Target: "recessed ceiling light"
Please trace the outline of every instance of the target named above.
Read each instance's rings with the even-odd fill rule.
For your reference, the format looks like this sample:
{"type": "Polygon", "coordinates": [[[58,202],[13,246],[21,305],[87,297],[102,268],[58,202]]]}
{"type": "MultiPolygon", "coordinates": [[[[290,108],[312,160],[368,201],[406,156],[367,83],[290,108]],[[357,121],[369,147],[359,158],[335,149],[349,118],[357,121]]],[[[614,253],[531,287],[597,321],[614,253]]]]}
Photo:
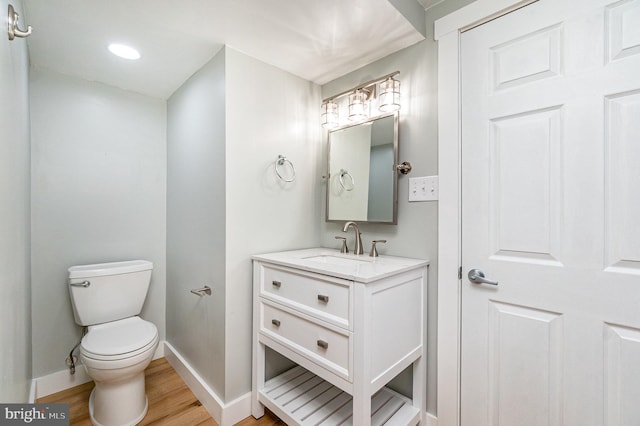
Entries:
{"type": "Polygon", "coordinates": [[[109,51],[115,55],[122,58],[132,60],[138,60],[141,56],[140,54],[135,48],[122,44],[113,43],[108,46],[109,51]]]}

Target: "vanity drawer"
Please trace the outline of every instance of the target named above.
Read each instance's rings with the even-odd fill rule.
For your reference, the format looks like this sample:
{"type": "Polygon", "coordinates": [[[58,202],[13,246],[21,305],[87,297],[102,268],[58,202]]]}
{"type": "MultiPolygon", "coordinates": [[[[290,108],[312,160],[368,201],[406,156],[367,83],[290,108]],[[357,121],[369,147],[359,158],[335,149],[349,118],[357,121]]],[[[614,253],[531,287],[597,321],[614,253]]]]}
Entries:
{"type": "Polygon", "coordinates": [[[329,324],[321,324],[312,318],[284,307],[278,307],[270,303],[260,302],[260,332],[278,341],[303,356],[350,381],[350,353],[351,335],[349,331],[334,327],[329,324]]]}
{"type": "Polygon", "coordinates": [[[319,274],[303,273],[298,273],[294,270],[285,270],[274,267],[262,265],[262,275],[260,295],[267,298],[304,312],[308,314],[344,328],[351,329],[350,307],[352,290],[352,283],[346,280],[331,278],[319,274]]]}

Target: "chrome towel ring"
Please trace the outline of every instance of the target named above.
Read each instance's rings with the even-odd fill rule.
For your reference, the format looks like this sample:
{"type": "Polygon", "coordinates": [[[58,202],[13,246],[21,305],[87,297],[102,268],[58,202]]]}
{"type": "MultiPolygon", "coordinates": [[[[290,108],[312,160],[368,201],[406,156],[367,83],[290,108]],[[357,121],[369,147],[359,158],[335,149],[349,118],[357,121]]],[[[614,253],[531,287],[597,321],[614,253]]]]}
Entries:
{"type": "Polygon", "coordinates": [[[282,155],[278,155],[278,158],[274,164],[274,168],[276,173],[279,178],[285,182],[294,182],[296,174],[294,166],[292,162],[282,155]],[[279,169],[279,166],[283,166],[287,164],[291,171],[288,177],[284,177],[287,175],[283,175],[279,169]]]}
{"type": "Polygon", "coordinates": [[[355,187],[355,183],[354,178],[350,175],[348,171],[344,169],[340,170],[339,178],[339,182],[343,189],[347,191],[352,191],[355,187]],[[344,176],[348,176],[351,182],[350,185],[345,184],[344,177],[344,176]]]}
{"type": "Polygon", "coordinates": [[[19,37],[23,38],[29,36],[32,32],[32,27],[28,25],[26,30],[20,30],[18,27],[19,14],[15,10],[11,4],[9,4],[8,9],[8,39],[12,41],[15,37],[19,37]]]}

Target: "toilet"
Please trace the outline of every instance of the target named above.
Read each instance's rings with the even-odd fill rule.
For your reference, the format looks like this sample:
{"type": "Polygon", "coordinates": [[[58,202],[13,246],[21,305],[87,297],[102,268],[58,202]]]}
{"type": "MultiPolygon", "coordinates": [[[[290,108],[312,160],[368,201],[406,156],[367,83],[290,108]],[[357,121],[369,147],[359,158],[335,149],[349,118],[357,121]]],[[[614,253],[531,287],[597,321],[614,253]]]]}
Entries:
{"type": "Polygon", "coordinates": [[[155,325],[139,317],[149,287],[153,263],[142,260],[74,266],[68,269],[68,285],[76,324],[88,327],[80,345],[80,360],[95,383],[89,402],[89,410],[92,423],[97,426],[126,426],[138,424],[147,413],[148,403],[145,391],[145,380],[144,371],[151,361],[158,344],[158,333],[155,325]]]}

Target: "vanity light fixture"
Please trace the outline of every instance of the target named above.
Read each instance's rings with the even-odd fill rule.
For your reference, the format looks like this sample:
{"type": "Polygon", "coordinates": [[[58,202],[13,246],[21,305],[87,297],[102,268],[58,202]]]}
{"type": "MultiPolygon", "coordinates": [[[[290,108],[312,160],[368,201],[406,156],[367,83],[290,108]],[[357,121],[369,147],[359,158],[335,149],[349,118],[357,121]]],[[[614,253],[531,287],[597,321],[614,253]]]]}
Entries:
{"type": "Polygon", "coordinates": [[[339,100],[348,96],[348,112],[347,116],[350,121],[361,121],[367,119],[370,114],[370,104],[373,103],[383,113],[394,111],[400,109],[400,81],[393,78],[399,74],[399,70],[376,79],[372,80],[331,97],[323,100],[321,107],[321,120],[323,127],[330,129],[340,126],[339,100]]]}
{"type": "Polygon", "coordinates": [[[387,112],[391,112],[400,109],[400,82],[392,77],[388,77],[387,79],[380,83],[379,107],[380,111],[387,112]]]}
{"type": "Polygon", "coordinates": [[[339,125],[338,104],[331,99],[324,102],[321,107],[322,113],[321,117],[323,127],[331,129],[336,127],[339,125]]]}
{"type": "Polygon", "coordinates": [[[121,58],[131,60],[135,60],[140,59],[141,55],[138,50],[130,46],[116,43],[111,43],[113,44],[109,44],[108,48],[111,53],[121,58]]]}
{"type": "Polygon", "coordinates": [[[368,105],[367,98],[366,94],[363,89],[356,89],[349,97],[349,112],[348,116],[349,120],[354,121],[360,121],[368,118],[368,105]]]}

